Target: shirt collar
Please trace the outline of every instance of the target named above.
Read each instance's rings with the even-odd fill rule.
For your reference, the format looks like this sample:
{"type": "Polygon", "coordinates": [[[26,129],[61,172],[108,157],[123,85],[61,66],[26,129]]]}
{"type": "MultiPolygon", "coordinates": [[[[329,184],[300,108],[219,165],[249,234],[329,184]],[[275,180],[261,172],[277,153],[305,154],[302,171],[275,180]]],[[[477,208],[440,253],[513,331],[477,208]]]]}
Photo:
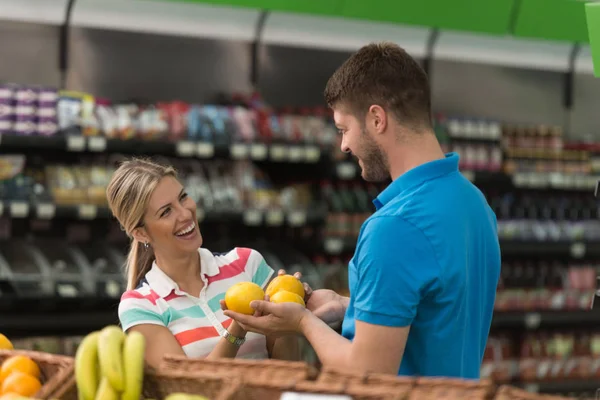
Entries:
{"type": "MultiPolygon", "coordinates": [[[[180,290],[176,282],[169,277],[154,261],[150,270],[145,276],[148,285],[160,296],[164,298],[173,292],[180,290]]],[[[208,249],[200,248],[198,250],[201,262],[201,274],[210,277],[218,275],[219,269],[214,256],[208,249]]]]}
{"type": "Polygon", "coordinates": [[[396,179],[373,200],[376,209],[378,210],[404,191],[432,179],[438,178],[451,172],[458,171],[459,157],[457,153],[452,152],[445,155],[445,158],[428,162],[412,169],[406,172],[396,179]]]}

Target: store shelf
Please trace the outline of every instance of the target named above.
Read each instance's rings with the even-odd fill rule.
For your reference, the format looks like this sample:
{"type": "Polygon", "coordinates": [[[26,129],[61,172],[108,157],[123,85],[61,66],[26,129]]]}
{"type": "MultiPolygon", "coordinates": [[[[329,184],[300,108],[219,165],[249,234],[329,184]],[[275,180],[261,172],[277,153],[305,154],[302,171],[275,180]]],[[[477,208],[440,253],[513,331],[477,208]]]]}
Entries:
{"type": "Polygon", "coordinates": [[[30,23],[36,23],[59,26],[64,23],[67,8],[68,0],[2,0],[2,4],[0,8],[0,20],[16,21],[30,23]]]}
{"type": "MultiPolygon", "coordinates": [[[[307,224],[319,224],[326,219],[326,210],[322,207],[314,207],[307,210],[293,210],[287,211],[276,209],[266,211],[262,210],[247,209],[243,211],[215,211],[205,212],[199,208],[197,214],[200,221],[205,222],[240,223],[249,226],[280,226],[284,225],[294,227],[303,226],[307,224]]],[[[31,202],[19,200],[0,201],[0,217],[5,216],[15,219],[33,218],[45,220],[59,219],[92,220],[112,218],[110,210],[106,207],[89,204],[67,205],[59,205],[49,202],[31,202]]]]}
{"type": "Polygon", "coordinates": [[[83,335],[107,325],[118,323],[118,307],[119,299],[76,298],[50,299],[11,299],[0,296],[0,308],[2,316],[0,320],[0,332],[13,338],[35,336],[60,335],[83,335]]]}
{"type": "Polygon", "coordinates": [[[100,136],[87,137],[80,135],[66,135],[59,134],[50,136],[0,135],[0,152],[18,152],[43,151],[50,150],[77,153],[98,153],[144,155],[158,155],[178,157],[191,157],[203,159],[221,158],[244,159],[251,159],[257,161],[265,161],[291,163],[316,163],[321,159],[322,151],[320,147],[315,145],[298,143],[291,144],[274,143],[270,144],[256,143],[234,143],[230,144],[224,143],[216,144],[208,142],[181,141],[175,142],[160,140],[148,140],[132,139],[126,140],[107,138],[100,136]]]}
{"type": "Polygon", "coordinates": [[[546,382],[526,383],[510,383],[513,385],[534,393],[561,394],[576,393],[591,392],[595,393],[600,387],[600,380],[595,379],[593,380],[567,381],[546,382]]]}
{"type": "Polygon", "coordinates": [[[539,328],[584,327],[600,327],[600,311],[582,310],[558,310],[556,311],[524,312],[495,312],[492,323],[492,329],[521,329],[534,330],[539,328]]]}
{"type": "Polygon", "coordinates": [[[501,248],[503,256],[519,256],[524,255],[534,257],[557,257],[578,259],[588,257],[593,258],[600,257],[600,242],[596,241],[558,241],[554,242],[540,241],[528,241],[506,240],[501,240],[501,248]]]}

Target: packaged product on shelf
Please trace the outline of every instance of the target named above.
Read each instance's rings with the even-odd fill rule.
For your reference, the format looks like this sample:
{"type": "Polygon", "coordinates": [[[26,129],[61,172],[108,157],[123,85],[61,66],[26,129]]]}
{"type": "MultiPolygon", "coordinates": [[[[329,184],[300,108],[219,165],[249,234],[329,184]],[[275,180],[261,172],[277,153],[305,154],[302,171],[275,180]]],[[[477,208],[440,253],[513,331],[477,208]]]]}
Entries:
{"type": "Polygon", "coordinates": [[[138,112],[138,106],[134,104],[119,104],[114,107],[117,118],[117,134],[119,139],[124,140],[132,139],[136,136],[137,130],[136,132],[137,126],[136,125],[135,118],[138,112]]]}
{"type": "Polygon", "coordinates": [[[16,103],[15,95],[16,85],[8,84],[0,84],[0,134],[8,134],[13,133],[14,124],[15,118],[15,101],[16,103]]]}
{"type": "Polygon", "coordinates": [[[111,106],[109,101],[104,99],[96,99],[96,110],[95,110],[98,122],[98,126],[99,130],[105,137],[110,138],[118,138],[118,117],[115,109],[111,106]]]}
{"type": "MultiPolygon", "coordinates": [[[[231,115],[232,121],[235,126],[235,130],[239,139],[245,142],[251,142],[255,141],[257,135],[256,130],[256,116],[253,110],[240,106],[235,106],[232,110],[231,115]]],[[[209,137],[203,140],[210,140],[210,137],[209,137]]]]}
{"type": "MultiPolygon", "coordinates": [[[[138,134],[142,139],[155,140],[165,137],[169,132],[169,128],[167,122],[167,117],[165,111],[153,106],[149,106],[145,108],[140,108],[139,114],[137,116],[137,130],[138,134]]],[[[173,136],[173,138],[178,139],[183,138],[183,133],[178,136],[173,136]]]]}
{"type": "Polygon", "coordinates": [[[42,135],[47,136],[53,135],[58,131],[57,111],[56,111],[58,96],[57,90],[52,88],[40,88],[38,94],[36,115],[37,119],[37,132],[42,135]]]}

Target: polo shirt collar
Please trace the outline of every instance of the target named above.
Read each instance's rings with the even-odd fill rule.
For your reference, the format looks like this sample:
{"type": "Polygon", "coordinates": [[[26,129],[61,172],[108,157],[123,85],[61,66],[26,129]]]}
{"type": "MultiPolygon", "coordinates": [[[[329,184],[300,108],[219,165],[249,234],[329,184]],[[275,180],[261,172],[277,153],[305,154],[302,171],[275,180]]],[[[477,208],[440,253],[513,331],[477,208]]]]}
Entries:
{"type": "Polygon", "coordinates": [[[444,159],[431,161],[416,167],[406,172],[396,179],[372,201],[378,210],[404,191],[410,188],[421,184],[429,180],[434,179],[458,170],[459,160],[459,155],[453,152],[446,154],[444,159]]]}
{"type": "MultiPolygon", "coordinates": [[[[153,291],[163,298],[175,291],[179,291],[180,290],[176,282],[169,277],[154,261],[150,270],[145,276],[146,280],[153,291]]],[[[218,275],[219,269],[214,256],[208,249],[200,248],[198,250],[201,262],[201,274],[210,277],[218,275]]]]}

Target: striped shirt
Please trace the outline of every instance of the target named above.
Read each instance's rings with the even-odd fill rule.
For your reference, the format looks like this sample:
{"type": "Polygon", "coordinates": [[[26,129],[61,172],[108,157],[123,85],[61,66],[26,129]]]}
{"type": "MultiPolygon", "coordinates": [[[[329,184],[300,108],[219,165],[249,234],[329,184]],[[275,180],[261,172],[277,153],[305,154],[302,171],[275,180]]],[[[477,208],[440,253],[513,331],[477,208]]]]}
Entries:
{"type": "MultiPolygon", "coordinates": [[[[211,322],[220,323],[226,330],[233,321],[224,315],[220,307],[220,300],[224,299],[227,289],[238,282],[251,281],[265,288],[274,272],[267,264],[261,254],[255,250],[246,248],[236,248],[226,254],[214,254],[205,248],[199,248],[201,263],[201,277],[205,285],[198,298],[179,289],[178,285],[161,270],[155,262],[137,289],[124,292],[119,305],[119,318],[124,332],[134,326],[142,324],[153,324],[167,327],[173,334],[188,357],[205,357],[212,351],[220,339],[219,334],[211,322]],[[214,318],[206,313],[213,313],[214,318]]],[[[246,341],[238,350],[238,357],[243,358],[263,359],[268,357],[265,336],[249,332],[246,336],[246,341]]]]}

